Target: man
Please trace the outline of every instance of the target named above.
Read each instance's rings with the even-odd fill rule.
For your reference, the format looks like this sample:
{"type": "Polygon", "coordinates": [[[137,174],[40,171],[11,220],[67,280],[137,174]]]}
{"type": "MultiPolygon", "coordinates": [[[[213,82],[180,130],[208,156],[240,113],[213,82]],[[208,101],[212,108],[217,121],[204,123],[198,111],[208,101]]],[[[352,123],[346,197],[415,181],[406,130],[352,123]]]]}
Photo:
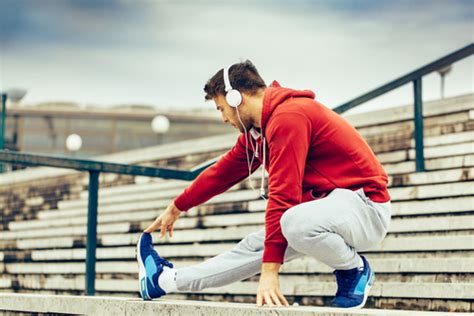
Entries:
{"type": "Polygon", "coordinates": [[[288,302],[280,291],[279,270],[282,263],[306,255],[313,257],[334,269],[338,288],[331,305],[338,307],[363,307],[375,276],[368,262],[358,251],[366,250],[381,242],[387,233],[391,209],[386,174],[372,151],[356,130],[340,116],[317,101],[313,92],[307,90],[299,91],[281,87],[275,80],[268,88],[252,63],[247,61],[218,71],[205,85],[206,100],[213,100],[221,113],[223,121],[237,128],[241,133],[234,147],[215,164],[203,172],[143,233],[137,245],[137,258],[139,262],[141,295],[145,299],[157,298],[171,292],[182,291],[197,291],[205,288],[221,286],[261,273],[257,295],[257,305],[287,306],[288,302]],[[231,250],[194,266],[177,269],[154,250],[150,233],[160,228],[162,237],[168,233],[172,238],[174,225],[182,212],[201,204],[246,178],[262,164],[268,172],[268,200],[265,217],[265,228],[247,236],[231,250]]]}

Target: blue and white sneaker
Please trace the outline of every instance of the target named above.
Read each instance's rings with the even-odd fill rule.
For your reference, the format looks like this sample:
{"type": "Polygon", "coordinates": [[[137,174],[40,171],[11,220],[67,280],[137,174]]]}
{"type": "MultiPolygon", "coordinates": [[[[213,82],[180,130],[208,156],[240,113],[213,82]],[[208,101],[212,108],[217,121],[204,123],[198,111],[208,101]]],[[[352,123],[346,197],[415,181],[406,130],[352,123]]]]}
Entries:
{"type": "Polygon", "coordinates": [[[334,299],[332,301],[332,306],[346,308],[362,308],[365,304],[371,287],[375,281],[375,277],[374,273],[365,257],[361,256],[364,264],[364,269],[360,270],[356,268],[349,270],[339,270],[333,271],[336,277],[338,289],[334,299]]]}
{"type": "Polygon", "coordinates": [[[159,255],[154,249],[151,234],[149,233],[142,233],[137,244],[136,252],[139,269],[139,275],[140,291],[141,297],[145,300],[149,300],[161,297],[167,293],[159,286],[158,279],[162,272],[164,267],[173,268],[173,264],[161,257],[159,255]]]}

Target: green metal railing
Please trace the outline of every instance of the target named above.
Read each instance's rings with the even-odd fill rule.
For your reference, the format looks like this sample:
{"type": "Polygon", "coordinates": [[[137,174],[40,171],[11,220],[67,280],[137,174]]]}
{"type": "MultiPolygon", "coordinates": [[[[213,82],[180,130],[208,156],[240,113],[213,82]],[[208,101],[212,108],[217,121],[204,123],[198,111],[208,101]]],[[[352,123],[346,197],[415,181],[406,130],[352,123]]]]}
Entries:
{"type": "Polygon", "coordinates": [[[420,172],[425,170],[425,166],[423,136],[423,116],[422,93],[422,77],[426,75],[450,65],[458,61],[474,54],[474,44],[470,44],[452,53],[430,63],[409,73],[387,83],[360,96],[333,109],[336,113],[342,113],[368,101],[402,86],[413,81],[414,91],[414,120],[415,130],[414,135],[415,141],[416,163],[416,171],[420,172]]]}
{"type": "MultiPolygon", "coordinates": [[[[23,153],[0,150],[0,162],[32,166],[46,166],[70,169],[89,172],[89,183],[86,262],[86,295],[95,295],[95,272],[97,237],[97,219],[99,175],[102,172],[141,176],[158,177],[169,179],[193,180],[205,169],[217,160],[216,158],[188,171],[164,168],[159,168],[103,162],[83,159],[75,159],[23,153]]],[[[413,82],[414,86],[414,112],[416,155],[416,171],[425,171],[423,149],[423,129],[422,92],[422,77],[441,68],[474,54],[474,43],[463,48],[420,68],[360,96],[335,108],[335,112],[342,113],[372,99],[408,83],[413,82]]],[[[0,129],[0,149],[3,149],[5,106],[6,95],[2,93],[2,125],[0,129]]]]}
{"type": "MultiPolygon", "coordinates": [[[[0,134],[0,150],[3,150],[5,147],[5,130],[6,122],[5,124],[6,118],[6,106],[7,94],[5,93],[0,93],[1,111],[2,109],[0,121],[1,119],[0,134]]],[[[3,164],[0,164],[0,173],[4,172],[3,171],[3,164]]]]}
{"type": "Polygon", "coordinates": [[[89,172],[88,201],[87,237],[86,246],[86,295],[95,295],[96,258],[97,238],[97,220],[99,177],[101,172],[141,176],[158,177],[167,179],[192,180],[198,176],[202,171],[215,162],[217,158],[213,159],[198,166],[188,171],[164,168],[147,167],[143,166],[112,163],[83,159],[75,159],[15,152],[0,150],[0,162],[30,166],[46,166],[60,168],[72,169],[89,172]]]}

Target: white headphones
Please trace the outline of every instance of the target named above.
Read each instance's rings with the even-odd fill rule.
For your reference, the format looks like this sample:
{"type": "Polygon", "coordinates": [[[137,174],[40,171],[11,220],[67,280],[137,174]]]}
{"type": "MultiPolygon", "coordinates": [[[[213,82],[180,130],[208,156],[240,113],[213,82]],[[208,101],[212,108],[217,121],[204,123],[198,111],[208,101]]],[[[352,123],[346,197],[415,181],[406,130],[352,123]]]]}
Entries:
{"type": "Polygon", "coordinates": [[[223,72],[225,88],[226,96],[225,94],[226,101],[231,107],[236,108],[242,103],[242,96],[240,92],[240,91],[233,89],[230,83],[229,74],[229,70],[232,65],[225,68],[224,68],[223,72]]]}

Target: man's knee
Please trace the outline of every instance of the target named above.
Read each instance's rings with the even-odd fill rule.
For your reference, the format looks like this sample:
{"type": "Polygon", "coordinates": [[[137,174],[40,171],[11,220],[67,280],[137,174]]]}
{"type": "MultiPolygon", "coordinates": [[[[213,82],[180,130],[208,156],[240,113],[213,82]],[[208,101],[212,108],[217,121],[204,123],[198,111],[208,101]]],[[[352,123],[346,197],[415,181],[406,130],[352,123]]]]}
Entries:
{"type": "Polygon", "coordinates": [[[312,219],[310,222],[304,212],[299,205],[294,207],[287,210],[283,215],[280,220],[281,229],[284,236],[290,246],[297,248],[299,244],[306,242],[311,234],[313,237],[324,230],[317,223],[316,225],[312,219]]]}

